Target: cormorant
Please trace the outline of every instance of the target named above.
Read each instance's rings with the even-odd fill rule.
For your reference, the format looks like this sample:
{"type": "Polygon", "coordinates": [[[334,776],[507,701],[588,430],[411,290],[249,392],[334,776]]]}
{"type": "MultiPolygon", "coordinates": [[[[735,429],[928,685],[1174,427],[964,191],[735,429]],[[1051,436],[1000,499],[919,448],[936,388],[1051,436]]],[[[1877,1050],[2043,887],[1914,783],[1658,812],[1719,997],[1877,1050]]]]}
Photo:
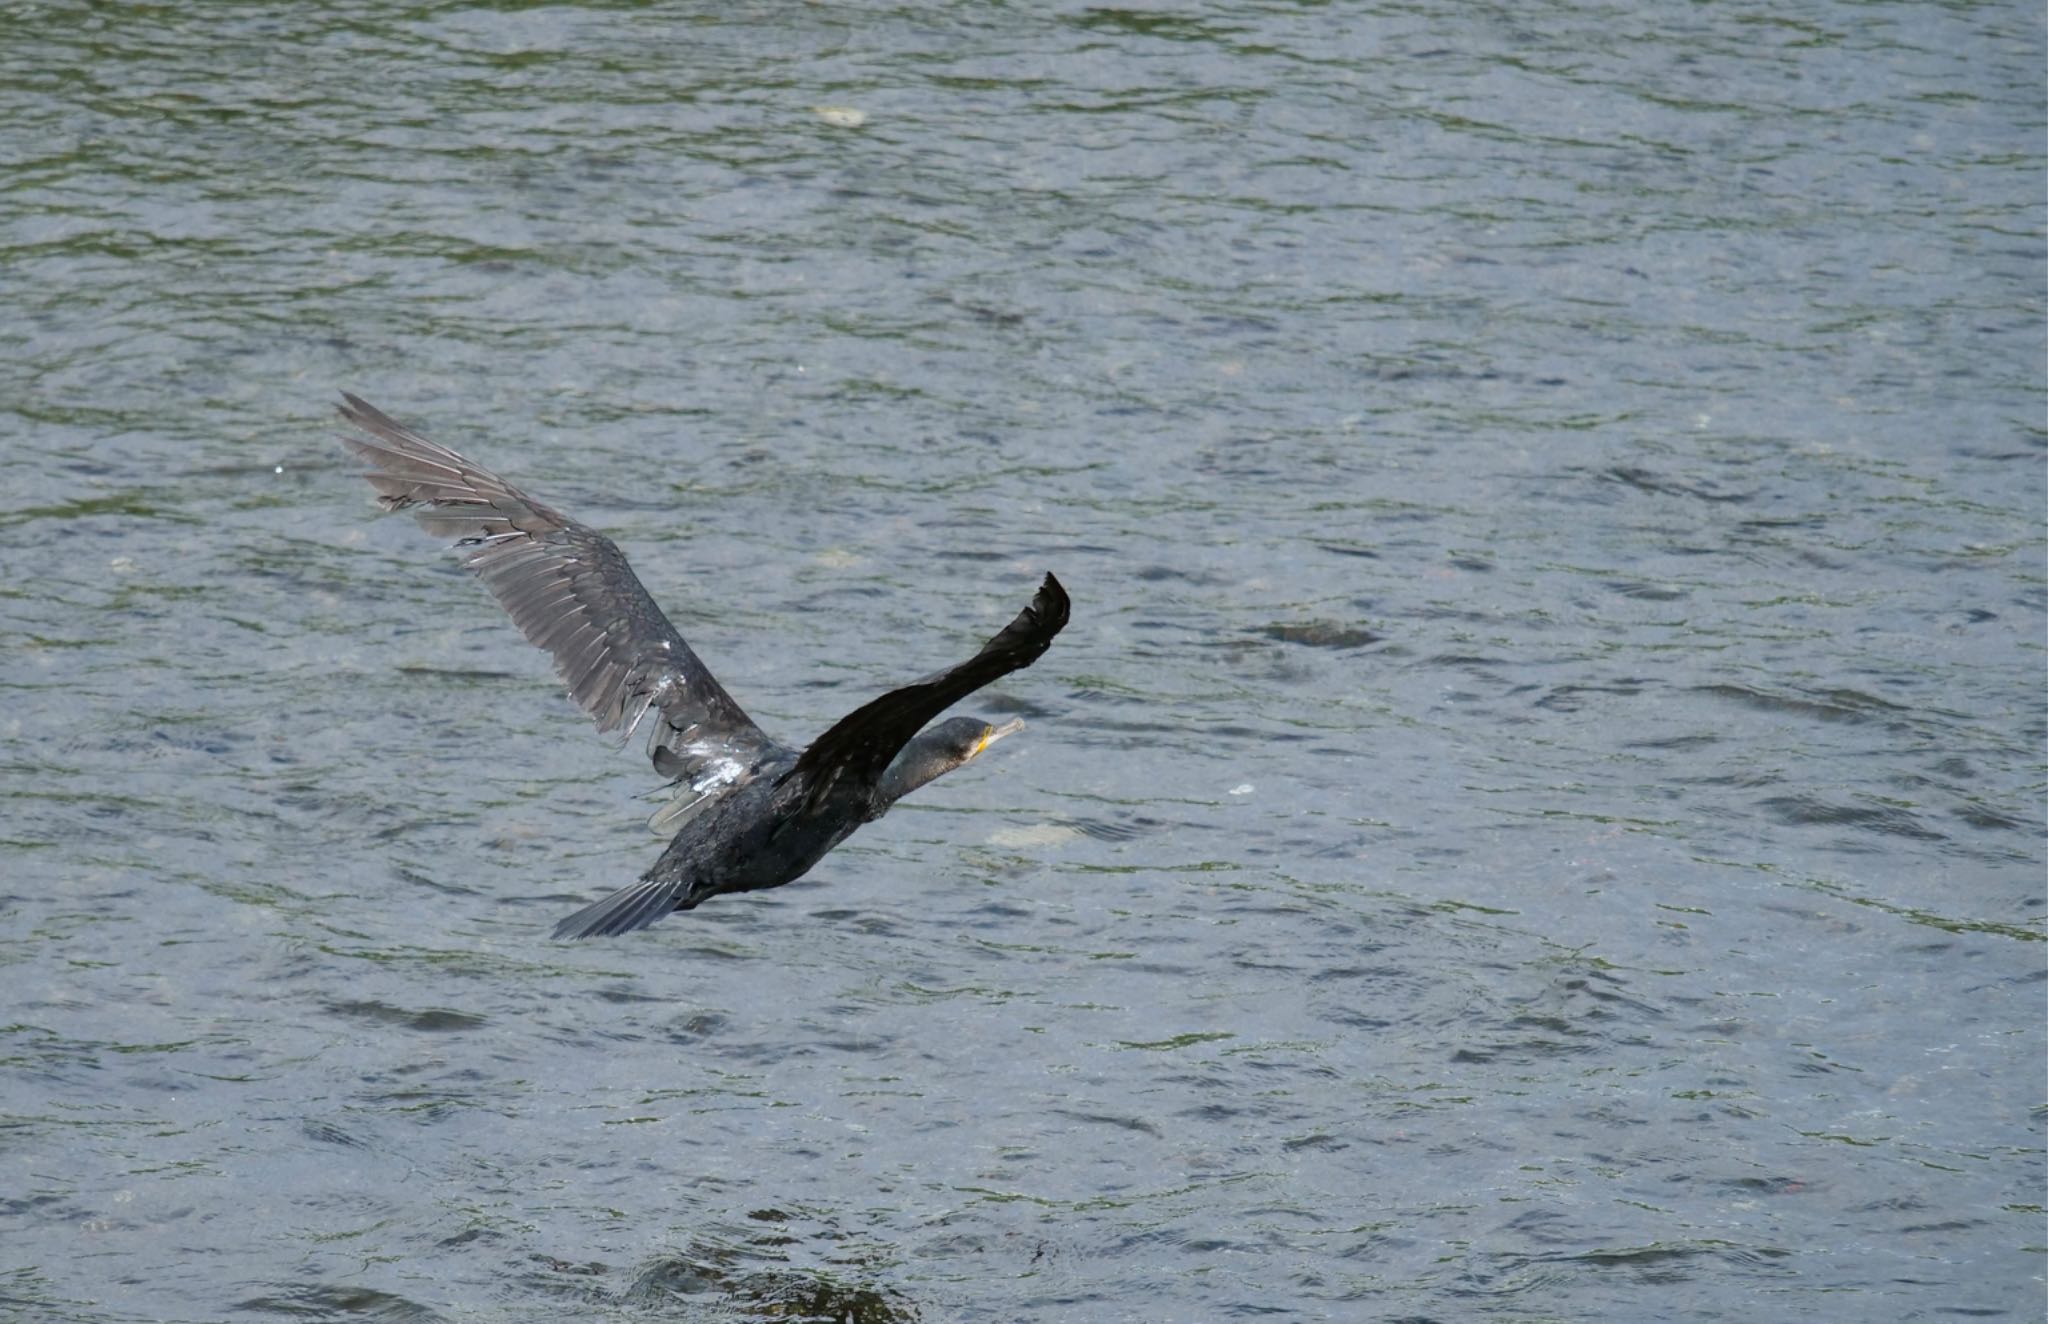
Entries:
{"type": "Polygon", "coordinates": [[[914,789],[963,764],[1023,725],[960,717],[921,729],[956,701],[1039,658],[1069,619],[1070,598],[1050,572],[1028,606],[972,658],[868,702],[838,721],[801,752],[767,737],[723,689],[651,599],[614,543],[456,453],[418,435],[345,391],[340,413],[367,436],[341,438],[372,469],[365,474],[386,510],[412,509],[427,533],[454,537],[465,564],[493,593],[528,639],[552,655],[572,697],[608,732],[654,719],[648,749],[656,771],[672,780],[676,798],[651,820],[661,830],[680,825],[667,849],[639,881],[560,921],[553,936],[571,939],[628,932],[723,893],[771,888],[798,879],[840,842],[914,789]]]}

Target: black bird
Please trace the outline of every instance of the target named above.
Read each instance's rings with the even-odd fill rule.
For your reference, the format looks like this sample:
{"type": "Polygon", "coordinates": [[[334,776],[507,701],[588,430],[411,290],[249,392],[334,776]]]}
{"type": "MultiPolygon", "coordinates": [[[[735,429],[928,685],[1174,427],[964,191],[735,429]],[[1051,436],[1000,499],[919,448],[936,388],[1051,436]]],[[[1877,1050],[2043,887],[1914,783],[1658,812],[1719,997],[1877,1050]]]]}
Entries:
{"type": "Polygon", "coordinates": [[[412,509],[426,532],[455,538],[465,564],[489,588],[529,640],[552,655],[571,695],[607,732],[654,719],[648,749],[656,771],[671,779],[676,798],[652,819],[661,830],[678,827],[668,848],[638,882],[562,920],[553,931],[558,939],[625,933],[720,894],[775,887],[799,878],[840,842],[914,789],[963,764],[1023,725],[959,717],[922,729],[950,705],[1041,656],[1069,619],[1070,598],[1050,573],[1028,606],[969,660],[881,696],[847,714],[801,752],[767,737],[725,691],[660,611],[612,540],[543,504],[482,467],[404,427],[346,391],[340,413],[367,436],[341,439],[372,467],[366,475],[387,510],[412,509]]]}

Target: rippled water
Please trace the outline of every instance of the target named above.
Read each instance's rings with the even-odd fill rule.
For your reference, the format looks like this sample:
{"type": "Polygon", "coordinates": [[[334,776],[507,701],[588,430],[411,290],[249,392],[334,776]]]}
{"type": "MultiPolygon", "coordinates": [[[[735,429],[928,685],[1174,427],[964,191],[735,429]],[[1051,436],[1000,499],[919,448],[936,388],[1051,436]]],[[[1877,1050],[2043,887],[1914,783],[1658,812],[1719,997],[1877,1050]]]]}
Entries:
{"type": "Polygon", "coordinates": [[[0,1316],[41,1321],[723,1319],[946,1320],[2039,1318],[2043,1250],[2044,904],[2043,28],[2036,7],[2009,5],[834,7],[109,6],[9,5],[0,42],[0,469],[1,939],[9,1002],[0,1088],[0,1316]],[[1056,570],[1077,606],[1053,652],[967,709],[1028,717],[1028,731],[867,829],[804,880],[598,944],[550,943],[550,924],[652,860],[645,761],[607,749],[482,591],[406,519],[379,519],[331,434],[334,390],[350,388],[615,535],[724,684],[776,735],[801,742],[872,693],[964,656],[1056,570]]]}

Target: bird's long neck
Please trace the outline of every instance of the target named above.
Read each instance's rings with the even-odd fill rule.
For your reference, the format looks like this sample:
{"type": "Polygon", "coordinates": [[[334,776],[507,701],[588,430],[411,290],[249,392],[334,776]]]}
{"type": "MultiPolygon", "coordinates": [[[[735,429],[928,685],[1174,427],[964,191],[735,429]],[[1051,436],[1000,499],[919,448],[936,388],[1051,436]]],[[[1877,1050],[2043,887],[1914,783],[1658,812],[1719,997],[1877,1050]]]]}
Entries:
{"type": "Polygon", "coordinates": [[[904,746],[885,770],[875,788],[876,817],[899,799],[948,771],[956,765],[956,758],[942,750],[929,731],[914,737],[904,746]]]}

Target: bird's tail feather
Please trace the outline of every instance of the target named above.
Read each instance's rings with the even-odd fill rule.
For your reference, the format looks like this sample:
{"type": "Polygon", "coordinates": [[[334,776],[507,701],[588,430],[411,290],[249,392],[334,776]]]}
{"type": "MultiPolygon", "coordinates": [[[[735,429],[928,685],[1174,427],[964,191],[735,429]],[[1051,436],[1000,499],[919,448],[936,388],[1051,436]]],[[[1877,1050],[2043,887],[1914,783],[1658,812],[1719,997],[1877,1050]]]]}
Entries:
{"type": "Polygon", "coordinates": [[[651,925],[677,908],[691,908],[695,903],[684,895],[689,889],[689,880],[680,878],[661,879],[645,878],[622,889],[565,918],[554,927],[553,937],[557,939],[578,939],[596,936],[614,936],[651,925]]]}

